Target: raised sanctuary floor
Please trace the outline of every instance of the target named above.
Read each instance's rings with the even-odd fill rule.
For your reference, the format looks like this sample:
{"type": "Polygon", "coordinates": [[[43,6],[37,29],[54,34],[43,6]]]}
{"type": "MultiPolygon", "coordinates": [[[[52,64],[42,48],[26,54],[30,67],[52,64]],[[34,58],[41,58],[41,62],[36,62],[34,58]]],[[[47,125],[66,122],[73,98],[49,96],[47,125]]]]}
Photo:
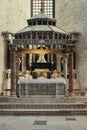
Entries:
{"type": "Polygon", "coordinates": [[[83,96],[79,96],[69,97],[60,96],[55,98],[49,97],[31,97],[25,98],[27,97],[23,98],[11,97],[6,97],[2,96],[4,97],[0,97],[0,115],[19,115],[23,116],[27,115],[26,116],[30,115],[34,116],[35,115],[50,115],[57,116],[61,115],[62,116],[67,115],[65,116],[82,115],[87,115],[87,97],[83,96]]]}

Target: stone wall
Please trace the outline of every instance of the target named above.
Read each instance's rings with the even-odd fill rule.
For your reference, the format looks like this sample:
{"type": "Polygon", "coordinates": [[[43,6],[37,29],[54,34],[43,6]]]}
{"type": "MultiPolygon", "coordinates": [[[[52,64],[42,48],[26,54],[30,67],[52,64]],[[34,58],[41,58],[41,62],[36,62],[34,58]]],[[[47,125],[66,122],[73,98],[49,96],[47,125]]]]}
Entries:
{"type": "Polygon", "coordinates": [[[6,48],[6,44],[3,40],[3,36],[2,38],[1,34],[3,31],[8,31],[14,33],[18,31],[27,25],[26,20],[27,19],[30,17],[30,0],[25,0],[27,1],[23,0],[0,0],[0,93],[3,85],[3,72],[6,68],[6,50],[5,52],[6,48]]]}
{"type": "Polygon", "coordinates": [[[61,28],[65,30],[66,32],[70,32],[74,31],[82,33],[81,34],[79,38],[79,42],[77,43],[76,44],[76,64],[77,78],[79,82],[79,86],[81,89],[86,88],[87,90],[87,79],[86,81],[87,77],[87,0],[61,0],[63,1],[59,0],[54,0],[56,1],[55,8],[56,8],[55,12],[57,21],[57,25],[61,28]]]}

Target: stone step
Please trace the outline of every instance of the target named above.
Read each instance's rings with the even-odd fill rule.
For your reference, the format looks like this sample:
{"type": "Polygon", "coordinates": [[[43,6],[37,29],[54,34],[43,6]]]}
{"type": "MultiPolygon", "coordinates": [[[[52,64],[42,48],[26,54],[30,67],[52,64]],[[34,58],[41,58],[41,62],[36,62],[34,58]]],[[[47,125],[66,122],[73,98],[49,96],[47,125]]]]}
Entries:
{"type": "Polygon", "coordinates": [[[32,97],[24,98],[26,97],[21,98],[13,97],[6,97],[2,96],[2,98],[0,95],[0,102],[7,102],[12,103],[10,102],[15,103],[13,102],[20,103],[26,103],[24,102],[29,103],[73,103],[77,102],[75,103],[82,102],[87,102],[87,97],[85,96],[80,96],[66,97],[62,96],[54,97],[32,97]]]}
{"type": "Polygon", "coordinates": [[[0,109],[83,109],[87,108],[87,104],[83,103],[55,103],[57,104],[53,103],[0,103],[0,109]]]}
{"type": "Polygon", "coordinates": [[[0,109],[0,115],[17,115],[24,116],[33,115],[31,116],[36,115],[40,115],[38,116],[43,115],[62,115],[60,116],[64,115],[62,116],[66,115],[68,116],[68,115],[72,116],[70,115],[87,115],[87,109],[66,109],[68,110],[62,109],[0,109]]]}
{"type": "Polygon", "coordinates": [[[43,97],[37,98],[39,97],[33,98],[32,97],[26,98],[9,97],[0,97],[0,115],[87,115],[87,97],[64,97],[58,96],[60,97],[52,98],[47,97],[41,98],[43,97]]]}

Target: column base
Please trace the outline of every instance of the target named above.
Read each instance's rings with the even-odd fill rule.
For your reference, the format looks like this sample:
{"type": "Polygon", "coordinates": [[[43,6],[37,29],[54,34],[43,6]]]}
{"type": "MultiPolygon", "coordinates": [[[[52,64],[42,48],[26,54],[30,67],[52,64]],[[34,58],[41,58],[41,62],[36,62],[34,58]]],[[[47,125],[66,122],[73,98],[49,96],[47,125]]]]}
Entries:
{"type": "Polygon", "coordinates": [[[10,96],[12,97],[16,97],[16,90],[13,91],[12,90],[10,96]]]}
{"type": "Polygon", "coordinates": [[[76,95],[72,92],[70,92],[69,91],[68,96],[74,96],[76,95]]]}

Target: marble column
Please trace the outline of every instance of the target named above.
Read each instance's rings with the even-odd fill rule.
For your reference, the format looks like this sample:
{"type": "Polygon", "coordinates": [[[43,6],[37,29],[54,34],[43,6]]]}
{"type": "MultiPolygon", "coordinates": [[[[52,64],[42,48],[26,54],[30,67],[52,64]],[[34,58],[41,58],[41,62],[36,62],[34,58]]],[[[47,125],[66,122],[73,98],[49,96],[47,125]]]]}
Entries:
{"type": "MultiPolygon", "coordinates": [[[[31,69],[32,60],[33,54],[30,54],[29,63],[31,69]]],[[[33,49],[33,45],[29,45],[29,49],[33,49]]],[[[30,38],[32,41],[32,34],[31,32],[30,38]]],[[[37,36],[37,31],[36,34],[36,39],[38,35],[37,36]]]]}
{"type": "MultiPolygon", "coordinates": [[[[35,54],[32,54],[32,60],[34,64],[35,62],[35,54]]],[[[36,45],[33,45],[33,49],[36,49],[36,45]]]]}
{"type": "Polygon", "coordinates": [[[57,66],[56,64],[57,68],[57,69],[60,73],[61,71],[61,54],[57,53],[56,56],[57,62],[57,66]]]}
{"type": "MultiPolygon", "coordinates": [[[[29,54],[30,58],[29,56],[29,60],[30,70],[31,70],[32,58],[32,54],[29,54]]],[[[29,49],[32,49],[32,45],[31,46],[30,44],[29,49]]]]}
{"type": "Polygon", "coordinates": [[[64,77],[67,82],[67,56],[65,54],[64,59],[64,69],[63,67],[64,77]]]}
{"type": "Polygon", "coordinates": [[[15,54],[13,51],[11,54],[11,96],[16,96],[16,67],[15,54]]]}
{"type": "MultiPolygon", "coordinates": [[[[51,63],[53,63],[53,52],[51,55],[51,63]]],[[[51,45],[51,49],[53,49],[53,45],[51,45]]]]}
{"type": "Polygon", "coordinates": [[[18,86],[19,74],[20,61],[20,58],[17,54],[15,59],[16,65],[16,92],[17,98],[19,96],[18,93],[19,90],[18,89],[19,87],[18,86]]]}
{"type": "Polygon", "coordinates": [[[72,95],[73,93],[73,54],[69,54],[69,95],[72,95]]]}
{"type": "Polygon", "coordinates": [[[23,73],[26,69],[26,54],[22,54],[22,71],[23,73]]]}

